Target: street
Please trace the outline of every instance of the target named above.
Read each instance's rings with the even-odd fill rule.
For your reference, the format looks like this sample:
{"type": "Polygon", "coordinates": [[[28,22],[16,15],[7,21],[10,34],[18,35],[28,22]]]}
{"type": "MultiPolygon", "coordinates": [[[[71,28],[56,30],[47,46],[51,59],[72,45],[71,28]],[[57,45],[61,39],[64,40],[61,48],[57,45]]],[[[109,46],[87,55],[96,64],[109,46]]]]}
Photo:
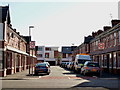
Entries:
{"type": "Polygon", "coordinates": [[[113,77],[108,77],[108,78],[104,76],[105,77],[87,76],[83,76],[79,74],[74,73],[73,71],[65,70],[65,69],[58,66],[51,66],[51,71],[50,75],[47,75],[43,74],[35,76],[36,75],[30,76],[28,74],[28,70],[26,71],[20,72],[13,75],[8,75],[7,77],[3,77],[2,80],[2,88],[5,88],[2,90],[8,90],[10,88],[37,88],[35,89],[40,88],[63,88],[76,89],[77,88],[82,89],[80,88],[84,89],[88,89],[95,90],[93,89],[102,90],[100,89],[105,90],[109,90],[110,88],[117,89],[119,88],[120,89],[119,85],[120,80],[117,79],[119,78],[113,77]]]}

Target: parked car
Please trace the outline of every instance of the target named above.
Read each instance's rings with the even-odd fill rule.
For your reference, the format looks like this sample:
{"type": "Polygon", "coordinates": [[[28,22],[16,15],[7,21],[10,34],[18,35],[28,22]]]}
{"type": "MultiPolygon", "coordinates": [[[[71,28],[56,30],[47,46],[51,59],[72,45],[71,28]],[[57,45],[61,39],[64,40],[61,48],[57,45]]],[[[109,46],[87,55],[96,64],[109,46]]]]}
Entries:
{"type": "Polygon", "coordinates": [[[70,62],[65,62],[65,66],[63,67],[67,68],[67,66],[69,63],[70,62]]]}
{"type": "Polygon", "coordinates": [[[81,74],[85,75],[88,74],[96,75],[100,76],[101,70],[98,63],[97,62],[87,61],[83,64],[85,65],[81,68],[81,74]]]}
{"type": "Polygon", "coordinates": [[[74,62],[69,62],[67,66],[68,69],[73,70],[74,64],[74,62]]]}
{"type": "Polygon", "coordinates": [[[70,66],[72,62],[69,62],[67,65],[67,69],[70,69],[70,66]]]}
{"type": "Polygon", "coordinates": [[[74,70],[74,62],[71,62],[70,65],[69,69],[72,70],[74,70]]]}
{"type": "Polygon", "coordinates": [[[64,67],[65,62],[61,62],[60,67],[64,67]]]}
{"type": "Polygon", "coordinates": [[[64,68],[65,66],[65,62],[61,62],[60,67],[64,68]]]}
{"type": "Polygon", "coordinates": [[[44,62],[42,63],[37,63],[35,66],[35,74],[38,75],[40,73],[45,73],[49,75],[50,73],[50,65],[49,67],[48,63],[44,62]]]}
{"type": "Polygon", "coordinates": [[[47,62],[43,62],[46,63],[50,68],[50,64],[47,62]]]}
{"type": "Polygon", "coordinates": [[[89,54],[81,53],[79,54],[77,54],[75,58],[74,65],[74,71],[80,73],[81,71],[81,69],[86,61],[92,61],[92,59],[91,59],[89,54]]]}

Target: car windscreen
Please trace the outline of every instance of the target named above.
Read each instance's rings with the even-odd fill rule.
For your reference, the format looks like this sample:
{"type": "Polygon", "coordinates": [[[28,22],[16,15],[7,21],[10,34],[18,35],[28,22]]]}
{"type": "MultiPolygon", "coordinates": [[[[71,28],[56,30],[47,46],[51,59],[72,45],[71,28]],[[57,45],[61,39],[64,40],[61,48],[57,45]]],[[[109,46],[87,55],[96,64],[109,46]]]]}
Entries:
{"type": "Polygon", "coordinates": [[[78,60],[78,64],[84,64],[85,62],[85,60],[78,60]]]}
{"type": "Polygon", "coordinates": [[[88,63],[87,67],[88,66],[93,67],[99,67],[99,64],[97,63],[88,63]]]}

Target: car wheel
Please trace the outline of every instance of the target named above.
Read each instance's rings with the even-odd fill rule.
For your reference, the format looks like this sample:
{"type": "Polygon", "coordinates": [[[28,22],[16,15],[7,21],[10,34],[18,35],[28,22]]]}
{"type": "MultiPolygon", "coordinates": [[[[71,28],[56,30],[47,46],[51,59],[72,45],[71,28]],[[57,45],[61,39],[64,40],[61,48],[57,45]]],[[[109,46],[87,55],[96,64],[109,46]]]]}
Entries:
{"type": "Polygon", "coordinates": [[[37,71],[36,73],[35,71],[35,75],[38,75],[37,71]]]}
{"type": "Polygon", "coordinates": [[[48,71],[47,75],[51,74],[49,73],[48,71]]]}

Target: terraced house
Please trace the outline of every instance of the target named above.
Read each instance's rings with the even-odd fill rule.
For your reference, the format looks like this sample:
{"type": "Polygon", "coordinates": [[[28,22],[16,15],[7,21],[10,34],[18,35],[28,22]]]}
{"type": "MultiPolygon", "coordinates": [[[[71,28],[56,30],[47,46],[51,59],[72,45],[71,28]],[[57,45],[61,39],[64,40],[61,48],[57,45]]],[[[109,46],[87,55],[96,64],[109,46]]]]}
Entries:
{"type": "Polygon", "coordinates": [[[92,56],[93,60],[99,62],[99,63],[104,70],[108,72],[115,73],[119,73],[120,75],[120,20],[114,20],[110,21],[112,22],[112,27],[104,27],[104,31],[99,34],[96,34],[95,38],[90,42],[90,55],[92,56]],[[102,44],[101,47],[101,49],[99,45],[102,44]]]}
{"type": "MultiPolygon", "coordinates": [[[[9,10],[9,6],[0,6],[0,76],[7,76],[5,75],[13,74],[17,72],[22,72],[20,71],[26,70],[31,63],[30,58],[31,58],[29,54],[31,51],[30,52],[29,47],[30,37],[27,38],[20,35],[20,33],[15,30],[17,29],[13,29],[11,23],[9,10]]],[[[31,57],[35,59],[37,58],[33,57],[31,57]]],[[[35,52],[34,50],[34,54],[35,56],[35,52]]]]}
{"type": "Polygon", "coordinates": [[[96,32],[92,32],[92,36],[85,37],[84,41],[85,42],[80,45],[74,50],[73,55],[74,56],[79,53],[85,53],[90,54],[92,59],[95,61],[99,62],[100,66],[104,69],[103,70],[111,73],[120,74],[120,20],[113,20],[111,21],[112,25],[113,26],[105,26],[104,25],[103,30],[99,30],[96,32]]]}

